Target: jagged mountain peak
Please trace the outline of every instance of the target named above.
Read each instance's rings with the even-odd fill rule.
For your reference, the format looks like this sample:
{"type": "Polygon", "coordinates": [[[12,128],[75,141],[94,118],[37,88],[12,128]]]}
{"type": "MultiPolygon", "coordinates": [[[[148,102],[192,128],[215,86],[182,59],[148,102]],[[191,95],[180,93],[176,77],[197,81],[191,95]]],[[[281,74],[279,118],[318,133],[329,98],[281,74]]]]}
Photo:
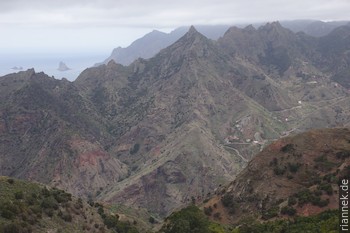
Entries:
{"type": "Polygon", "coordinates": [[[256,29],[252,25],[242,29],[235,27],[230,28],[222,38],[218,41],[221,47],[227,51],[229,51],[236,56],[242,56],[252,61],[268,66],[272,66],[277,69],[278,72],[281,76],[291,66],[295,58],[303,56],[304,50],[300,49],[300,45],[298,35],[287,29],[281,26],[280,22],[271,22],[273,23],[268,23],[256,29]]]}
{"type": "Polygon", "coordinates": [[[188,32],[193,33],[197,33],[198,32],[194,26],[192,25],[191,25],[188,32]]]}
{"type": "Polygon", "coordinates": [[[225,33],[224,36],[226,36],[232,34],[238,34],[249,33],[253,33],[257,31],[255,27],[251,24],[243,28],[241,28],[234,26],[230,27],[225,33]]]}
{"type": "Polygon", "coordinates": [[[184,60],[196,60],[196,58],[207,56],[211,56],[216,49],[212,41],[197,31],[195,27],[191,26],[186,34],[184,35],[173,44],[170,46],[164,49],[157,55],[150,60],[155,61],[162,60],[162,63],[175,64],[179,68],[179,64],[182,64],[184,60]]]}
{"type": "Polygon", "coordinates": [[[256,31],[255,27],[251,24],[247,26],[244,28],[244,30],[250,32],[248,31],[252,32],[256,31]]]}
{"type": "Polygon", "coordinates": [[[267,33],[276,32],[283,32],[288,31],[292,32],[290,30],[284,27],[277,21],[273,22],[266,23],[265,25],[259,27],[258,30],[258,31],[263,32],[269,32],[267,33]]]}
{"type": "Polygon", "coordinates": [[[258,28],[258,31],[259,33],[265,35],[263,34],[269,35],[274,37],[271,38],[275,39],[283,37],[285,38],[287,37],[291,38],[292,37],[295,35],[292,31],[284,27],[277,21],[274,22],[268,23],[258,28]],[[277,36],[279,37],[276,37],[277,36]]]}
{"type": "Polygon", "coordinates": [[[23,77],[29,78],[36,74],[36,72],[34,68],[29,68],[31,69],[26,69],[28,70],[18,72],[18,74],[22,77],[23,77]]]}
{"type": "Polygon", "coordinates": [[[182,37],[178,40],[184,42],[185,40],[186,44],[188,42],[193,42],[195,40],[200,40],[205,41],[209,40],[209,39],[199,32],[198,32],[196,28],[192,25],[189,29],[187,33],[182,37]]]}
{"type": "Polygon", "coordinates": [[[283,28],[281,24],[280,25],[279,21],[275,21],[273,22],[269,22],[267,23],[263,26],[260,28],[283,28]]]}
{"type": "Polygon", "coordinates": [[[223,36],[219,40],[219,42],[230,38],[234,40],[247,40],[243,38],[247,38],[245,37],[250,36],[253,34],[257,34],[257,30],[253,25],[249,25],[244,28],[240,28],[236,26],[233,26],[228,29],[223,36]]]}
{"type": "Polygon", "coordinates": [[[222,38],[223,38],[231,34],[240,33],[241,33],[242,29],[239,28],[235,26],[230,27],[228,30],[227,30],[222,38]]]}
{"type": "Polygon", "coordinates": [[[35,69],[33,68],[29,68],[31,69],[27,69],[27,70],[23,72],[30,74],[30,75],[35,74],[35,69]]]}
{"type": "MultiPolygon", "coordinates": [[[[272,34],[281,35],[286,34],[291,35],[294,33],[288,29],[283,27],[277,20],[276,22],[268,23],[262,26],[260,26],[257,30],[253,25],[249,25],[244,28],[240,28],[236,26],[233,26],[228,29],[224,35],[219,41],[228,37],[244,37],[249,36],[260,37],[266,35],[274,35],[272,34]]],[[[262,39],[264,38],[260,38],[260,40],[262,39]]],[[[234,38],[237,39],[239,38],[234,38]]]]}

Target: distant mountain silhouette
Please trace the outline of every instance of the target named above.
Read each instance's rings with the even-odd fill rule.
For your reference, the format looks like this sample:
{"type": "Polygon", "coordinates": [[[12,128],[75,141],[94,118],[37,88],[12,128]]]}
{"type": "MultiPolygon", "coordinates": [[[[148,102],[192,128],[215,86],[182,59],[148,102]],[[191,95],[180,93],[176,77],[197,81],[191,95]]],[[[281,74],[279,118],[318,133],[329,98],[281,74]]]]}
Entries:
{"type": "MultiPolygon", "coordinates": [[[[125,48],[119,47],[113,50],[112,54],[102,63],[95,64],[97,65],[103,64],[107,64],[111,59],[120,64],[128,65],[138,58],[142,58],[147,59],[152,57],[156,54],[162,49],[172,44],[182,36],[188,31],[189,27],[180,27],[169,33],[166,33],[155,30],[147,34],[141,38],[136,40],[129,46],[125,48]]],[[[223,26],[199,26],[195,28],[202,33],[207,37],[214,40],[218,39],[230,26],[221,25],[223,26]]]]}
{"type": "Polygon", "coordinates": [[[292,20],[290,21],[281,21],[281,25],[284,27],[288,28],[294,32],[303,32],[307,34],[315,37],[319,37],[327,35],[329,33],[337,27],[345,25],[349,23],[349,21],[335,21],[325,22],[317,20],[292,20]]]}

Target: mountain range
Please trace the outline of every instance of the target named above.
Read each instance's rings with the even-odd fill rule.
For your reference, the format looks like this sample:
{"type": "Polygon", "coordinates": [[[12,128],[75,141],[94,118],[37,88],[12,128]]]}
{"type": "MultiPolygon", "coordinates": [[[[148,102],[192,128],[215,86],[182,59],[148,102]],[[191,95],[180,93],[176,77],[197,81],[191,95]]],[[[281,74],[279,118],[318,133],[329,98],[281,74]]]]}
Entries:
{"type": "MultiPolygon", "coordinates": [[[[177,28],[169,33],[165,33],[157,30],[153,30],[153,31],[138,39],[131,43],[131,45],[125,48],[119,47],[115,48],[112,52],[110,56],[101,63],[97,63],[96,65],[106,64],[110,61],[113,60],[119,64],[128,65],[130,64],[138,58],[142,58],[147,59],[152,57],[158,53],[162,49],[167,47],[172,44],[184,35],[190,29],[186,26],[177,28]]],[[[213,40],[217,40],[230,27],[227,25],[219,25],[215,26],[205,25],[200,25],[195,28],[208,38],[213,40]]]]}
{"type": "MultiPolygon", "coordinates": [[[[155,55],[162,49],[172,44],[181,37],[188,31],[189,27],[179,27],[169,33],[166,33],[155,30],[136,40],[129,46],[125,48],[119,47],[114,49],[109,57],[101,63],[97,63],[96,65],[106,64],[112,60],[120,64],[129,65],[138,58],[149,59],[155,55]]],[[[331,32],[334,28],[348,24],[348,21],[334,21],[326,22],[314,20],[293,20],[289,21],[281,21],[282,26],[291,30],[294,32],[304,32],[310,36],[319,37],[324,36],[331,32]]],[[[216,40],[221,37],[231,27],[228,25],[217,25],[213,26],[207,25],[199,25],[195,27],[198,31],[209,39],[216,40]]],[[[257,28],[263,25],[261,22],[253,25],[256,29],[257,28]]],[[[248,25],[236,25],[240,28],[244,28],[248,25]]]]}
{"type": "Polygon", "coordinates": [[[244,28],[231,27],[216,41],[207,38],[192,27],[179,39],[149,59],[138,59],[126,66],[111,61],[104,65],[87,69],[73,82],[51,78],[43,73],[36,73],[33,69],[0,77],[0,170],[2,175],[38,181],[64,190],[86,199],[98,200],[120,209],[124,205],[139,211],[146,210],[156,219],[161,219],[180,207],[207,199],[220,187],[232,181],[254,156],[268,144],[282,137],[315,128],[349,127],[349,74],[350,26],[341,26],[324,36],[317,38],[301,32],[295,33],[274,21],[256,29],[252,25],[244,28]]]}

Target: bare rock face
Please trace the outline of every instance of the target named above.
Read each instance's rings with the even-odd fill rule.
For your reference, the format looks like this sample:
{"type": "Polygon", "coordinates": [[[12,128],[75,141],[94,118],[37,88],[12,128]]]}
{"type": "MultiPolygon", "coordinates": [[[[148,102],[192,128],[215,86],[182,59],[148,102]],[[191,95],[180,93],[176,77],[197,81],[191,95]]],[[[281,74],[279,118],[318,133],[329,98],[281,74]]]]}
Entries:
{"type": "Polygon", "coordinates": [[[51,182],[54,186],[67,189],[70,192],[80,196],[80,195],[87,196],[90,198],[94,198],[99,193],[106,187],[115,185],[119,181],[127,175],[127,166],[123,165],[119,160],[113,157],[107,152],[97,143],[93,143],[89,141],[74,137],[69,141],[69,145],[73,152],[74,160],[66,160],[56,164],[54,171],[54,176],[51,182]]]}

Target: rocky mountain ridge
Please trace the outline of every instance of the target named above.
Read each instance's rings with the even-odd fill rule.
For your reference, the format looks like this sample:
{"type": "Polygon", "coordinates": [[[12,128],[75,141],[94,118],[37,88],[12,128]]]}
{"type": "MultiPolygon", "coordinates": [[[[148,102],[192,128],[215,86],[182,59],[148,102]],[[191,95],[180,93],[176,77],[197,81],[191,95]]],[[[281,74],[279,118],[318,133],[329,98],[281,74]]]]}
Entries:
{"type": "MultiPolygon", "coordinates": [[[[179,27],[169,33],[166,33],[155,30],[136,40],[129,46],[125,48],[119,47],[114,49],[109,57],[101,63],[95,65],[107,64],[111,59],[120,64],[129,65],[138,58],[148,59],[157,54],[160,50],[169,46],[181,37],[188,31],[189,27],[179,27]]],[[[326,35],[336,28],[347,24],[350,22],[342,21],[326,22],[314,20],[293,20],[291,21],[281,21],[282,26],[289,29],[294,32],[303,32],[314,37],[321,37],[326,35]]],[[[231,27],[227,25],[217,25],[213,26],[205,25],[198,25],[196,27],[198,31],[209,39],[216,40],[223,36],[226,31],[231,27]]],[[[254,28],[258,28],[266,23],[261,23],[259,24],[254,24],[254,28]]],[[[235,25],[241,29],[248,25],[235,25]]]]}
{"type": "MultiPolygon", "coordinates": [[[[169,46],[175,42],[189,31],[189,27],[179,27],[169,33],[166,33],[155,30],[138,39],[131,43],[131,45],[125,48],[120,47],[113,49],[111,55],[103,62],[95,65],[107,64],[111,59],[120,64],[126,65],[130,65],[134,61],[139,58],[148,59],[152,57],[157,54],[160,50],[169,46]]],[[[210,26],[200,25],[195,27],[208,38],[215,40],[219,38],[230,26],[227,25],[210,26]]]]}

